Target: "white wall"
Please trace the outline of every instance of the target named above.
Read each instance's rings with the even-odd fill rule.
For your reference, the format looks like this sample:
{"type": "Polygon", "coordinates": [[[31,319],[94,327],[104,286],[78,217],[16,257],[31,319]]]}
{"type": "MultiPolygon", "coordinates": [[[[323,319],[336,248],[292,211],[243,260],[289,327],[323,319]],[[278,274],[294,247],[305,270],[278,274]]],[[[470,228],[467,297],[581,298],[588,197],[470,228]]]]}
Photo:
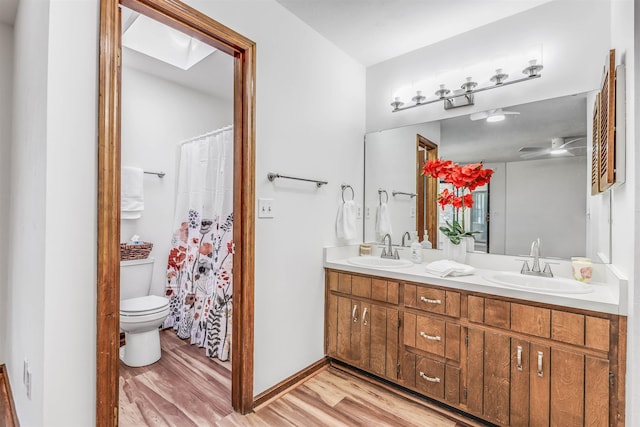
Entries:
{"type": "Polygon", "coordinates": [[[380,241],[383,236],[375,235],[376,214],[379,204],[378,189],[385,189],[388,194],[388,208],[392,225],[392,240],[394,244],[400,244],[404,233],[408,231],[412,235],[416,228],[416,199],[404,195],[392,196],[392,190],[416,193],[416,170],[412,167],[416,161],[416,135],[419,134],[433,142],[440,145],[440,122],[425,123],[377,132],[366,134],[365,173],[366,190],[364,215],[365,227],[365,242],[380,241]]]}
{"type": "Polygon", "coordinates": [[[43,425],[44,330],[45,308],[45,264],[46,174],[47,59],[49,3],[25,0],[20,2],[14,27],[14,83],[13,136],[11,156],[10,206],[10,228],[7,245],[12,248],[8,261],[7,327],[6,360],[17,412],[22,426],[43,425]],[[28,360],[31,368],[33,384],[31,400],[26,398],[26,390],[22,382],[23,360],[28,360]]]}
{"type": "Polygon", "coordinates": [[[11,228],[8,246],[12,248],[9,260],[7,363],[19,419],[23,426],[83,426],[95,424],[96,244],[96,180],[98,1],[71,2],[62,0],[44,1],[22,0],[19,5],[15,28],[14,109],[10,210],[11,228]],[[23,360],[28,360],[32,374],[32,397],[28,400],[22,381],[23,360]]]}
{"type": "MultiPolygon", "coordinates": [[[[600,0],[554,1],[463,34],[367,68],[367,131],[391,128],[425,121],[425,117],[433,120],[505,106],[521,104],[596,89],[600,82],[602,61],[609,48],[609,2],[600,0]],[[453,90],[464,81],[464,74],[451,82],[447,82],[447,76],[459,73],[462,69],[478,64],[493,65],[492,61],[526,51],[533,46],[541,46],[545,68],[540,79],[489,91],[478,93],[475,98],[475,106],[445,111],[441,102],[405,111],[392,113],[390,105],[392,95],[398,88],[407,87],[403,98],[406,103],[415,93],[411,86],[425,79],[437,76],[453,90]]],[[[473,75],[478,83],[490,85],[488,79],[494,71],[492,67],[481,75],[473,75]]],[[[423,90],[428,99],[433,99],[438,84],[423,90]]],[[[524,76],[519,73],[510,75],[512,79],[524,76]]]]}
{"type": "Polygon", "coordinates": [[[97,83],[99,9],[97,0],[82,1],[52,0],[50,5],[48,58],[46,158],[46,219],[44,309],[44,357],[42,385],[43,389],[43,419],[47,426],[86,426],[95,424],[96,342],[96,319],[97,161],[97,142],[98,102],[97,83]]]}
{"type": "Polygon", "coordinates": [[[506,218],[506,254],[528,254],[532,240],[541,237],[541,255],[552,256],[567,259],[573,256],[584,256],[586,244],[585,236],[586,224],[585,210],[586,206],[586,194],[584,190],[584,183],[587,179],[586,156],[516,162],[506,163],[506,211],[509,213],[506,218]]]}
{"type": "MultiPolygon", "coordinates": [[[[12,90],[13,76],[13,27],[0,23],[0,242],[7,242],[9,229],[9,191],[11,144],[12,90]]],[[[9,245],[4,244],[0,246],[0,364],[5,363],[6,345],[6,335],[7,275],[7,261],[9,245]]]]}
{"type": "Polygon", "coordinates": [[[636,103],[638,99],[637,77],[639,46],[640,17],[637,4],[630,0],[611,1],[611,47],[616,49],[616,64],[625,63],[627,79],[626,90],[626,108],[624,112],[626,120],[626,180],[625,184],[611,191],[612,209],[611,215],[612,225],[612,262],[621,272],[629,278],[628,294],[626,298],[628,303],[628,328],[626,402],[626,425],[640,425],[640,372],[636,363],[640,355],[640,293],[633,288],[640,282],[640,269],[636,268],[637,256],[640,251],[640,211],[639,200],[636,195],[639,169],[637,165],[640,160],[640,154],[636,148],[639,123],[636,123],[636,103]]]}
{"type": "MultiPolygon", "coordinates": [[[[139,234],[143,240],[155,243],[151,255],[155,260],[151,293],[164,296],[167,261],[173,229],[178,142],[233,123],[233,107],[232,103],[153,76],[126,66],[126,55],[122,72],[122,165],[140,167],[146,171],[165,171],[165,178],[159,178],[155,175],[144,175],[144,187],[145,209],[140,219],[121,220],[121,241],[128,241],[133,234],[139,234]]],[[[216,51],[215,55],[226,55],[216,51]]]]}
{"type": "Polygon", "coordinates": [[[254,394],[259,393],[323,357],[324,283],[321,247],[336,244],[335,221],[343,182],[352,185],[356,193],[356,200],[362,200],[365,69],[316,33],[273,0],[255,0],[240,2],[210,1],[205,2],[191,1],[193,5],[220,22],[257,42],[256,185],[256,198],[274,198],[276,214],[275,219],[256,219],[255,284],[255,361],[254,394]],[[265,178],[269,171],[303,177],[328,180],[329,184],[319,189],[309,183],[281,180],[271,183],[265,178]]]}

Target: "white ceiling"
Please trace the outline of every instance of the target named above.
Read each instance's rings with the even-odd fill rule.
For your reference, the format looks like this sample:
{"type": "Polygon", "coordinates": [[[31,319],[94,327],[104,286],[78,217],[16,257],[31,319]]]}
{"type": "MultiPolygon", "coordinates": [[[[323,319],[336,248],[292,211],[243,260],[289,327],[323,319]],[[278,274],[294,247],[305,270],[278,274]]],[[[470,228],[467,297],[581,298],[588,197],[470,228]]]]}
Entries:
{"type": "Polygon", "coordinates": [[[349,55],[364,65],[369,66],[443,40],[535,7],[552,0],[276,0],[282,5],[349,55]]]}
{"type": "Polygon", "coordinates": [[[17,10],[18,0],[0,0],[0,23],[9,25],[13,25],[15,20],[16,12],[17,10]]]}
{"type": "MultiPolygon", "coordinates": [[[[189,69],[183,70],[151,57],[130,49],[123,47],[123,57],[122,61],[123,67],[129,67],[195,90],[230,102],[233,100],[233,68],[234,60],[232,56],[220,51],[216,51],[189,69]]],[[[126,29],[128,23],[135,14],[129,8],[122,7],[122,14],[123,30],[126,29]]]]}
{"type": "MultiPolygon", "coordinates": [[[[521,161],[518,149],[524,146],[550,147],[552,138],[565,137],[563,138],[585,136],[587,132],[586,94],[551,99],[504,108],[507,111],[518,111],[520,115],[508,115],[503,122],[489,123],[484,120],[471,121],[467,115],[441,121],[441,140],[443,148],[439,154],[460,163],[521,161]]],[[[572,150],[572,154],[585,156],[586,149],[572,150]]],[[[583,139],[571,145],[579,146],[586,145],[587,141],[583,139]]],[[[551,154],[534,158],[531,160],[550,158],[551,154]]]]}

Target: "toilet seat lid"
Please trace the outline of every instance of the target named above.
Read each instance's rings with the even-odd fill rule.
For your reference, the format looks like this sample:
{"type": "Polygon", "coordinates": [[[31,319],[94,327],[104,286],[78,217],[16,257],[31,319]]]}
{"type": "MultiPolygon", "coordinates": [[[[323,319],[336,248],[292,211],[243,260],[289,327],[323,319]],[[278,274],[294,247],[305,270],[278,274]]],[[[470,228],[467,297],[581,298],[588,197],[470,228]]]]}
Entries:
{"type": "Polygon", "coordinates": [[[150,295],[148,296],[140,297],[123,300],[120,303],[120,313],[129,313],[133,314],[137,313],[153,311],[162,309],[168,306],[169,300],[166,298],[154,295],[150,295]]]}

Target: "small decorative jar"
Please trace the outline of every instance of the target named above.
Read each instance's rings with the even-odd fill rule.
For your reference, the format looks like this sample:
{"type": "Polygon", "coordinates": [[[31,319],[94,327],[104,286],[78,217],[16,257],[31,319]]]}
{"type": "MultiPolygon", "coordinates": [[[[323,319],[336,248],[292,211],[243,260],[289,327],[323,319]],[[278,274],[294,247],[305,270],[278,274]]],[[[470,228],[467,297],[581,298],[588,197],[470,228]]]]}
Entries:
{"type": "Polygon", "coordinates": [[[586,283],[590,282],[592,275],[592,263],[590,259],[585,257],[571,257],[572,264],[572,268],[573,274],[574,279],[581,282],[586,283]]]}
{"type": "Polygon", "coordinates": [[[372,255],[372,245],[363,243],[364,244],[360,244],[359,251],[360,256],[368,256],[372,255]]]}

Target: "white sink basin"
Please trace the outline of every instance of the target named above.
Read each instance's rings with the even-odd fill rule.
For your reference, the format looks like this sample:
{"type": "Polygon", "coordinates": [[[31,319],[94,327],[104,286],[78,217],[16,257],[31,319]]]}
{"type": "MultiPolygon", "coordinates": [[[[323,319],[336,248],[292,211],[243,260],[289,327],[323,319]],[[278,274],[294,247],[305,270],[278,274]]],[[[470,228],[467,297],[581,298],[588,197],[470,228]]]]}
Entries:
{"type": "Polygon", "coordinates": [[[592,293],[593,286],[572,280],[560,278],[553,278],[524,275],[516,273],[500,272],[483,275],[484,279],[501,286],[515,289],[519,289],[537,292],[556,294],[581,294],[592,293]]]}
{"type": "Polygon", "coordinates": [[[374,268],[394,269],[395,268],[405,268],[414,265],[411,261],[402,259],[390,259],[372,256],[362,256],[358,257],[354,257],[347,259],[348,263],[359,266],[374,268]]]}

